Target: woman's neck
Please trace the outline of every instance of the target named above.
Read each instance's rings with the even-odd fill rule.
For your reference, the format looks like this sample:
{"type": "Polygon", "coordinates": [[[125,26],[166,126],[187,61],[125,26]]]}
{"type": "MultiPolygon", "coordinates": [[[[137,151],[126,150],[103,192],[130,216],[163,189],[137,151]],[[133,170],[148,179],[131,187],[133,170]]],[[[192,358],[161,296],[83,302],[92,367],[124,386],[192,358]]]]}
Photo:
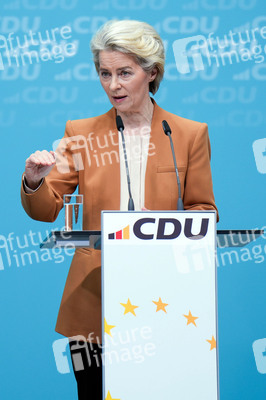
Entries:
{"type": "Polygon", "coordinates": [[[141,110],[137,112],[121,112],[117,111],[117,115],[120,115],[123,121],[125,129],[126,130],[134,129],[139,128],[146,126],[151,126],[152,119],[154,106],[150,98],[149,99],[141,110]]]}

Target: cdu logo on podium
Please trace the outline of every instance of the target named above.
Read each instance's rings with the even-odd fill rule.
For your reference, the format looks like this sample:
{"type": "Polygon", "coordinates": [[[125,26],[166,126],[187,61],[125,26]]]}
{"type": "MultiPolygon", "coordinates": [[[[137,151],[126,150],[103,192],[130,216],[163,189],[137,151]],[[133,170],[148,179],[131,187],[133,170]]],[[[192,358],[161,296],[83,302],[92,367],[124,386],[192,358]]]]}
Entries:
{"type": "MultiPolygon", "coordinates": [[[[202,218],[200,227],[198,233],[192,233],[193,218],[185,218],[184,224],[176,218],[146,218],[148,217],[136,220],[132,227],[132,237],[143,240],[162,240],[177,239],[181,235],[182,231],[186,239],[197,240],[201,239],[205,237],[208,231],[209,222],[208,218],[202,218]]],[[[130,225],[127,226],[114,232],[108,234],[108,240],[119,240],[130,239],[130,225]]]]}

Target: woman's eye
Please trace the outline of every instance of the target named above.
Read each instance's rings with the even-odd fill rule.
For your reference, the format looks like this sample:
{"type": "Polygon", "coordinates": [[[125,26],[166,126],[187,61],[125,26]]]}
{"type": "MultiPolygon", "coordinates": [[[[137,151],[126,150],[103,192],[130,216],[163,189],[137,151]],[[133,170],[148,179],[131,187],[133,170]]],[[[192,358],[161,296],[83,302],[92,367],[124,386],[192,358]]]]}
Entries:
{"type": "Polygon", "coordinates": [[[127,71],[121,71],[121,75],[123,76],[127,76],[131,74],[127,71]]]}
{"type": "Polygon", "coordinates": [[[109,72],[103,71],[102,70],[101,75],[104,79],[105,78],[110,76],[109,72]]]}

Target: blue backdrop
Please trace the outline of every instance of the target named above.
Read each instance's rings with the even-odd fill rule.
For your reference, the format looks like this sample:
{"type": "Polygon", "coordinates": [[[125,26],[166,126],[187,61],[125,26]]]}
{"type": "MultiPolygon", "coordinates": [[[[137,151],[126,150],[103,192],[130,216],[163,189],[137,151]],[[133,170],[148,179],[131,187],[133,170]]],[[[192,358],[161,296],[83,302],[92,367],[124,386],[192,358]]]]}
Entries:
{"type": "MultiPolygon", "coordinates": [[[[266,134],[265,130],[266,30],[265,2],[261,0],[197,0],[193,1],[155,0],[102,0],[89,2],[74,0],[17,0],[1,2],[0,29],[0,85],[1,172],[0,290],[1,306],[0,353],[1,399],[73,399],[77,395],[73,374],[58,372],[53,351],[53,343],[63,337],[53,332],[72,252],[56,251],[40,252],[38,244],[52,228],[63,227],[62,213],[54,224],[33,221],[25,213],[20,203],[20,182],[27,157],[37,149],[52,149],[53,142],[63,136],[66,121],[98,115],[108,110],[110,106],[97,78],[89,48],[90,38],[103,22],[111,18],[144,20],[156,28],[165,42],[167,59],[165,77],[155,98],[160,106],[181,116],[207,123],[212,147],[212,169],[215,196],[220,215],[219,229],[265,228],[265,212],[266,134]],[[37,53],[31,60],[22,54],[27,48],[17,48],[24,43],[24,34],[31,41],[29,49],[37,53]],[[40,37],[44,41],[48,34],[56,43],[40,44],[40,37]]],[[[265,267],[266,246],[263,237],[243,250],[218,255],[219,341],[220,381],[221,400],[237,400],[264,399],[266,391],[266,358],[265,267]]],[[[65,361],[70,363],[69,354],[65,354],[65,361]]]]}

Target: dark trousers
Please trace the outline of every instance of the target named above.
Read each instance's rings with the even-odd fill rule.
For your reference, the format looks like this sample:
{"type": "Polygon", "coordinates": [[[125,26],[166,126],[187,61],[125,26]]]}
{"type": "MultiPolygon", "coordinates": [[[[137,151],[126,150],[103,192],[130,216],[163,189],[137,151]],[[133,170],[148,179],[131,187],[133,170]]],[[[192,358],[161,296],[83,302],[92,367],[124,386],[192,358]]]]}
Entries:
{"type": "Polygon", "coordinates": [[[80,341],[71,341],[69,344],[73,368],[76,380],[77,381],[78,397],[79,400],[90,400],[88,399],[97,400],[102,400],[102,352],[101,345],[98,344],[80,341]]]}

